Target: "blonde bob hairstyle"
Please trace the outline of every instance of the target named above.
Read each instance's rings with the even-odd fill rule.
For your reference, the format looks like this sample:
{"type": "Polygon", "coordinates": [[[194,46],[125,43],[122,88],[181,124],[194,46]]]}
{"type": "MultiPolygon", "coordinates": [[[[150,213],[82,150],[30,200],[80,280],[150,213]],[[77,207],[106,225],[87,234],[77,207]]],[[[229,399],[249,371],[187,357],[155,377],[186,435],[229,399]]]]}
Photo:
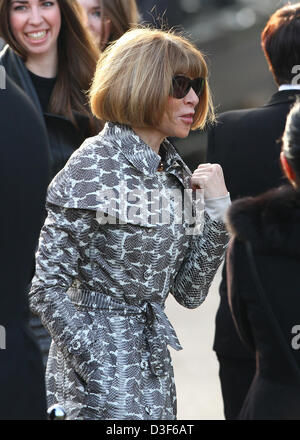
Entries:
{"type": "MultiPolygon", "coordinates": [[[[96,71],[90,91],[90,101],[93,114],[102,121],[119,123],[135,127],[158,127],[167,108],[168,99],[172,91],[172,79],[174,75],[181,74],[193,78],[200,77],[207,78],[207,66],[203,55],[195,46],[184,37],[176,35],[171,31],[165,31],[147,28],[140,28],[127,31],[120,39],[108,47],[101,55],[97,65],[96,71]]],[[[206,122],[215,120],[212,101],[207,81],[205,81],[204,90],[195,111],[194,122],[192,126],[193,130],[204,127],[206,122]]]]}

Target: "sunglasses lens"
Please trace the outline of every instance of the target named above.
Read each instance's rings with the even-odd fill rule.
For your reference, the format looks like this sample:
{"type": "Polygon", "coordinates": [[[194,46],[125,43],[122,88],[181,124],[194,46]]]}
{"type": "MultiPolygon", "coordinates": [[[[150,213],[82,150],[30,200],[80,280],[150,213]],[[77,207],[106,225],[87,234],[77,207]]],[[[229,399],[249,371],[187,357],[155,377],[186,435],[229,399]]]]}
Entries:
{"type": "Polygon", "coordinates": [[[198,97],[201,95],[204,89],[205,80],[202,78],[196,78],[198,79],[194,80],[194,84],[192,86],[194,90],[198,97]]]}
{"type": "Polygon", "coordinates": [[[204,78],[198,78],[194,80],[190,80],[190,79],[184,76],[177,76],[173,78],[172,83],[173,89],[172,96],[177,99],[181,99],[185,97],[189,92],[190,88],[194,88],[193,89],[199,98],[203,91],[204,90],[205,80],[204,78]]]}
{"type": "Polygon", "coordinates": [[[172,79],[174,80],[172,81],[173,85],[173,97],[177,99],[181,99],[187,95],[191,86],[189,78],[187,78],[183,76],[178,76],[172,79]]]}

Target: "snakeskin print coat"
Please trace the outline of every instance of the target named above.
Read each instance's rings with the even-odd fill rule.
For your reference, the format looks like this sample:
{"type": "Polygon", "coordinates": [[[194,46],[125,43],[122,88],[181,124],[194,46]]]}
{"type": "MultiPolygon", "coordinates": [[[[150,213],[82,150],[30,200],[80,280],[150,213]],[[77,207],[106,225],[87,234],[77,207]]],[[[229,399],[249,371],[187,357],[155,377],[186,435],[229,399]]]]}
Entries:
{"type": "Polygon", "coordinates": [[[164,311],[165,301],[170,291],[182,306],[193,309],[203,303],[215,273],[223,258],[229,237],[222,222],[214,221],[205,213],[205,221],[201,231],[190,233],[191,223],[188,218],[178,222],[178,196],[190,187],[190,172],[172,145],[166,139],[161,147],[165,169],[158,171],[160,157],[128,127],[108,122],[103,131],[95,137],[87,139],[71,157],[65,167],[54,179],[48,189],[47,204],[48,216],[41,233],[34,277],[30,297],[32,311],[39,315],[52,337],[46,375],[48,405],[59,403],[65,408],[69,419],[176,419],[176,396],[172,364],[168,346],[176,350],[181,349],[177,336],[164,311]]]}

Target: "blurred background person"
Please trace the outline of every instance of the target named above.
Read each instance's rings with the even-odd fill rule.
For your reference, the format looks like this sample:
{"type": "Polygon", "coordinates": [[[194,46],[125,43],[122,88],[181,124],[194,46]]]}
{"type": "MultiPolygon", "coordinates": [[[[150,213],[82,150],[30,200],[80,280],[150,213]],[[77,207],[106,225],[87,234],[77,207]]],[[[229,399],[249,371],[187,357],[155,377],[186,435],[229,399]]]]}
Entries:
{"type": "Polygon", "coordinates": [[[96,43],[101,50],[104,50],[109,43],[119,38],[128,30],[136,26],[139,21],[139,15],[137,5],[135,0],[77,0],[81,5],[85,11],[87,24],[94,38],[96,43]]]}
{"type": "Polygon", "coordinates": [[[6,88],[0,91],[0,148],[1,152],[0,169],[0,197],[2,205],[2,213],[0,217],[0,237],[1,247],[0,264],[1,284],[0,307],[0,327],[5,329],[5,334],[1,333],[0,354],[0,420],[46,419],[46,399],[44,373],[41,353],[35,339],[28,326],[29,311],[28,302],[28,286],[33,275],[35,265],[34,256],[40,231],[44,218],[46,192],[49,179],[50,162],[46,131],[41,117],[28,97],[6,75],[6,88]]]}
{"type": "MultiPolygon", "coordinates": [[[[238,418],[245,420],[300,420],[300,358],[299,331],[300,283],[299,272],[300,250],[300,105],[298,101],[288,116],[283,139],[283,147],[280,157],[283,169],[291,184],[272,190],[257,197],[244,198],[235,202],[229,212],[229,228],[234,235],[228,253],[228,293],[234,319],[242,339],[256,354],[256,373],[238,418]]],[[[256,159],[260,161],[259,154],[256,159]]]]}
{"type": "MultiPolygon", "coordinates": [[[[54,0],[50,2],[38,0],[16,1],[0,0],[0,34],[7,44],[0,54],[0,62],[10,76],[30,98],[37,110],[43,117],[50,149],[51,169],[49,181],[62,169],[70,156],[81,144],[88,137],[97,133],[100,129],[100,125],[91,114],[85,92],[88,90],[93,77],[99,52],[82,22],[79,8],[76,2],[72,0],[54,0]]],[[[32,318],[31,323],[37,336],[46,361],[51,339],[43,328],[38,318],[32,318]]]]}
{"type": "Polygon", "coordinates": [[[71,0],[54,0],[50,2],[37,0],[28,0],[24,2],[5,0],[0,0],[0,33],[7,44],[0,55],[0,62],[14,81],[20,86],[31,99],[38,110],[44,117],[48,135],[52,162],[50,179],[63,167],[71,154],[83,141],[87,137],[98,132],[98,127],[90,111],[85,93],[89,88],[95,69],[99,53],[83,25],[77,4],[71,0]]]}
{"type": "MultiPolygon", "coordinates": [[[[245,196],[255,196],[271,188],[276,187],[284,182],[279,160],[280,150],[280,139],[283,133],[287,114],[296,97],[300,95],[300,85],[293,84],[295,75],[293,67],[300,64],[300,3],[281,8],[271,16],[262,33],[261,40],[264,53],[277,86],[278,90],[264,106],[257,108],[226,112],[219,115],[217,124],[209,132],[208,139],[207,162],[218,163],[222,166],[225,178],[232,200],[245,196]]],[[[230,419],[235,419],[240,410],[255,373],[255,357],[241,342],[237,334],[228,306],[226,280],[226,270],[224,265],[220,291],[221,302],[217,313],[214,346],[219,362],[219,372],[224,403],[225,418],[230,419]]]]}

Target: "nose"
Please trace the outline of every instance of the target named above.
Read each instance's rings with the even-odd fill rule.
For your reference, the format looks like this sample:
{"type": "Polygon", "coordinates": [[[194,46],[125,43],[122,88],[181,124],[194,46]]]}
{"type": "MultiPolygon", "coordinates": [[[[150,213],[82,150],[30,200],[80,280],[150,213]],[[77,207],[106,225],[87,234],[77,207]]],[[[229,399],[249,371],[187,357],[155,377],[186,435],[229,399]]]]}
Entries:
{"type": "Polygon", "coordinates": [[[87,19],[87,25],[91,32],[93,33],[97,33],[95,29],[93,18],[94,17],[90,17],[90,15],[87,19]]]}
{"type": "Polygon", "coordinates": [[[33,6],[31,10],[31,13],[29,19],[29,23],[35,26],[39,25],[42,23],[43,19],[39,6],[33,6]]]}
{"type": "Polygon", "coordinates": [[[187,104],[191,104],[195,107],[199,102],[199,98],[195,92],[193,88],[191,88],[188,93],[184,98],[184,103],[187,104]]]}

